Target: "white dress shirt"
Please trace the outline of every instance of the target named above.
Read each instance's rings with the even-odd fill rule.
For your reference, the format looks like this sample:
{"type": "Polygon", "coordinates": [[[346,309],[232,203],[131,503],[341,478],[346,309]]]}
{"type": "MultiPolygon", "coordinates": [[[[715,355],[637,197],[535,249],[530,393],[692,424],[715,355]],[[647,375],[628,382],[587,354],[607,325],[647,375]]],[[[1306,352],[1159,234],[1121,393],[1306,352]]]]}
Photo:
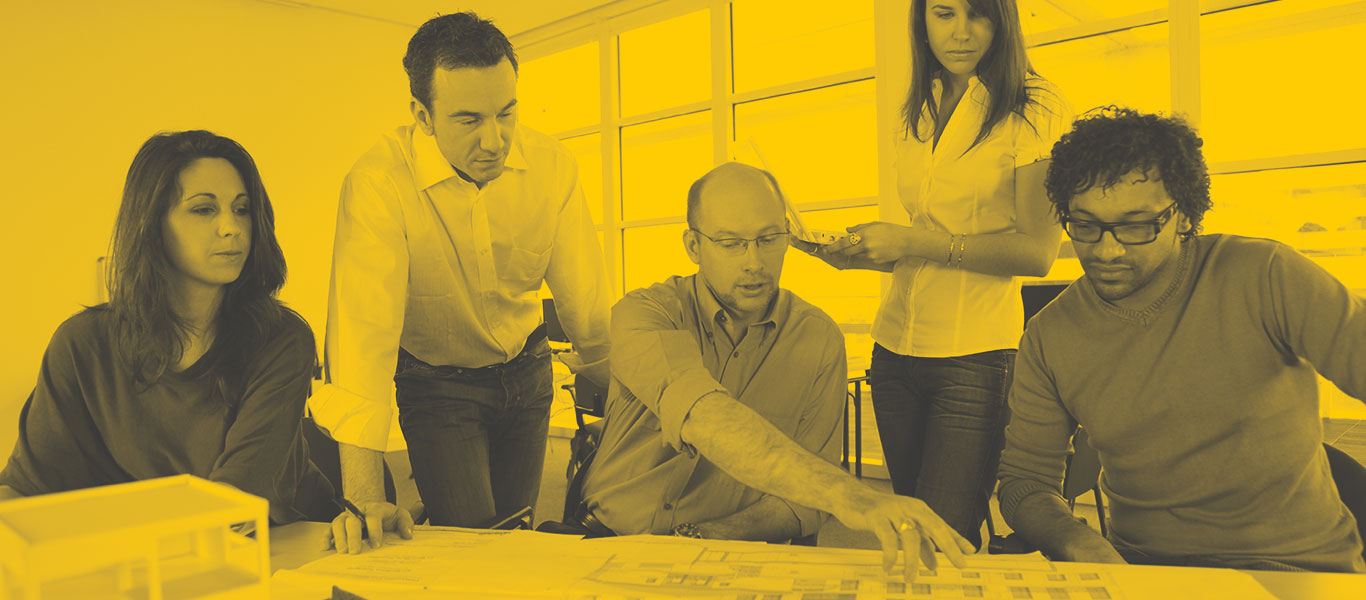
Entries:
{"type": "MultiPolygon", "coordinates": [[[[1072,114],[1054,84],[1033,76],[1025,83],[1034,102],[1026,108],[1027,120],[1013,111],[995,126],[984,140],[972,146],[987,115],[989,92],[974,76],[935,147],[931,139],[923,142],[908,133],[898,132],[896,169],[900,202],[909,215],[912,227],[958,234],[990,234],[1016,231],[1015,169],[1048,158],[1053,145],[1072,123],[1072,114]]],[[[1000,349],[1017,349],[1024,324],[1019,281],[1014,277],[990,275],[947,266],[944,260],[912,258],[896,262],[891,283],[876,315],[871,332],[875,341],[893,352],[906,356],[935,357],[959,356],[1000,349]]],[[[922,131],[934,131],[927,111],[921,116],[922,131]]],[[[942,96],[942,85],[936,79],[933,91],[936,101],[942,96]]],[[[965,252],[973,251],[969,240],[965,252]]]]}
{"type": "Polygon", "coordinates": [[[553,294],[561,323],[593,378],[606,382],[611,294],[596,231],[580,187],[576,162],[563,144],[521,125],[516,130],[503,174],[480,188],[460,177],[429,136],[409,125],[387,134],[355,164],[344,182],[337,218],[325,345],[325,383],[309,401],[315,420],[341,442],[384,451],[393,417],[394,374],[399,346],[428,364],[480,367],[507,362],[521,352],[529,334],[543,321],[538,292],[544,280],[553,294]]]}

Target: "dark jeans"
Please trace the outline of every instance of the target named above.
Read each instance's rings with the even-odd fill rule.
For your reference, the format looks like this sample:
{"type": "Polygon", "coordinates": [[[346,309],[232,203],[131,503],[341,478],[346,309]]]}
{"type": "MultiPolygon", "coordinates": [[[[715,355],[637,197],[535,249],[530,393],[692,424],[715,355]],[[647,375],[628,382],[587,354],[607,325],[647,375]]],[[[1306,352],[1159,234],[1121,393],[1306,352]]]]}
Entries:
{"type": "Polygon", "coordinates": [[[988,511],[988,502],[994,487],[1008,417],[1007,397],[1016,350],[999,350],[958,357],[926,358],[899,355],[875,343],[871,360],[870,392],[887,467],[895,493],[919,498],[969,541],[981,547],[980,529],[988,511]]]}
{"type": "Polygon", "coordinates": [[[528,342],[523,352],[507,363],[479,368],[428,365],[400,348],[395,378],[400,424],[408,445],[410,461],[417,486],[432,525],[471,527],[490,523],[496,515],[506,515],[525,506],[534,506],[538,495],[547,440],[549,411],[554,393],[550,349],[543,334],[528,342]]]}

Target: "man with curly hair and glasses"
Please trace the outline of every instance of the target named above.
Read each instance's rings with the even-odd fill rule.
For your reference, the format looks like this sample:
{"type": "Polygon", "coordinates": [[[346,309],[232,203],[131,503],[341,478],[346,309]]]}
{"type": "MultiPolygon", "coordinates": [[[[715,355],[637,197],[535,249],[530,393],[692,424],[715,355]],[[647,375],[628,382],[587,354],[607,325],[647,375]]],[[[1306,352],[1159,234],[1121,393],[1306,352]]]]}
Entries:
{"type": "Polygon", "coordinates": [[[1366,302],[1313,262],[1281,243],[1222,234],[1198,235],[1202,217],[1210,207],[1209,178],[1196,133],[1179,119],[1109,107],[1092,111],[1054,146],[1045,188],[1086,272],[1029,323],[1021,344],[1010,399],[1011,416],[999,473],[1001,511],[1010,527],[1048,555],[1062,560],[1224,567],[1273,570],[1366,571],[1356,521],[1338,495],[1323,446],[1315,370],[1360,399],[1366,387],[1366,302]],[[1084,426],[1104,468],[1101,484],[1113,508],[1108,540],[1072,516],[1059,494],[1072,434],[1084,426]]]}

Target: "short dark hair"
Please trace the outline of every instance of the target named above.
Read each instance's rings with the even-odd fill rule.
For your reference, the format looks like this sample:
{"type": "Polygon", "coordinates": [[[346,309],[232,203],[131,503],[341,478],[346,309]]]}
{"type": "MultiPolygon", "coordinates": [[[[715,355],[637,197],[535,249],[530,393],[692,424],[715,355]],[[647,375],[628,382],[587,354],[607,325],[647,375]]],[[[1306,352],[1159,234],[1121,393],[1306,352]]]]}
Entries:
{"type": "Polygon", "coordinates": [[[1202,217],[1212,206],[1209,190],[1210,180],[1201,148],[1203,141],[1181,117],[1142,113],[1131,109],[1110,105],[1090,110],[1075,122],[1071,131],[1063,135],[1052,148],[1050,164],[1045,179],[1045,186],[1055,214],[1060,218],[1068,214],[1070,201],[1076,196],[1098,185],[1103,189],[1112,188],[1124,175],[1137,171],[1161,181],[1166,191],[1190,224],[1190,228],[1180,234],[1187,238],[1200,232],[1202,217]]]}
{"type": "Polygon", "coordinates": [[[489,21],[481,18],[472,12],[467,11],[435,17],[425,22],[410,40],[402,63],[408,76],[411,94],[427,108],[431,108],[433,79],[436,68],[451,69],[470,67],[494,67],[506,57],[516,73],[518,63],[514,48],[506,36],[489,21]]]}
{"type": "MultiPolygon", "coordinates": [[[[687,197],[686,218],[687,224],[690,229],[697,229],[697,214],[700,209],[701,193],[705,184],[715,172],[724,164],[710,170],[699,178],[690,186],[687,197]]],[[[769,171],[756,167],[752,167],[757,171],[763,174],[771,184],[779,199],[783,200],[783,194],[775,177],[769,171]]]]}
{"type": "Polygon", "coordinates": [[[141,146],[129,168],[112,238],[107,280],[117,350],[136,381],[152,384],[182,356],[189,333],[189,324],[171,309],[170,288],[177,267],[172,264],[163,234],[163,223],[182,192],[178,175],[197,159],[220,158],[230,162],[242,180],[247,193],[252,224],[250,251],[239,277],[227,285],[217,317],[217,338],[210,370],[230,384],[289,311],[274,298],[286,279],[286,262],[275,235],[273,209],[255,162],[243,147],[234,140],[202,130],[156,133],[141,146]]]}

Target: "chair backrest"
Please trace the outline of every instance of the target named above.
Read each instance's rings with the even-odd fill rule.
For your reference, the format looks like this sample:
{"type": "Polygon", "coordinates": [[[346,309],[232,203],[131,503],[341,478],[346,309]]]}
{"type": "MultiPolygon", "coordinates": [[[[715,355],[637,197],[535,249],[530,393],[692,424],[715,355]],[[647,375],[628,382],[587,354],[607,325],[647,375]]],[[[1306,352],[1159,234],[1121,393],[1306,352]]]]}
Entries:
{"type": "MultiPolygon", "coordinates": [[[[1339,493],[1340,498],[1355,518],[1361,538],[1366,541],[1366,468],[1346,453],[1327,443],[1323,444],[1329,462],[1331,473],[1339,493]]],[[[1366,547],[1362,555],[1366,558],[1366,547]]]]}
{"type": "Polygon", "coordinates": [[[1097,452],[1089,443],[1089,438],[1084,428],[1078,427],[1072,441],[1074,452],[1067,464],[1063,486],[1063,498],[1071,503],[1078,497],[1096,487],[1101,469],[1100,459],[1097,452]]]}
{"type": "Polygon", "coordinates": [[[573,397],[576,411],[584,415],[589,415],[601,418],[604,414],[607,390],[599,386],[586,376],[576,374],[574,384],[574,392],[573,397]]]}

